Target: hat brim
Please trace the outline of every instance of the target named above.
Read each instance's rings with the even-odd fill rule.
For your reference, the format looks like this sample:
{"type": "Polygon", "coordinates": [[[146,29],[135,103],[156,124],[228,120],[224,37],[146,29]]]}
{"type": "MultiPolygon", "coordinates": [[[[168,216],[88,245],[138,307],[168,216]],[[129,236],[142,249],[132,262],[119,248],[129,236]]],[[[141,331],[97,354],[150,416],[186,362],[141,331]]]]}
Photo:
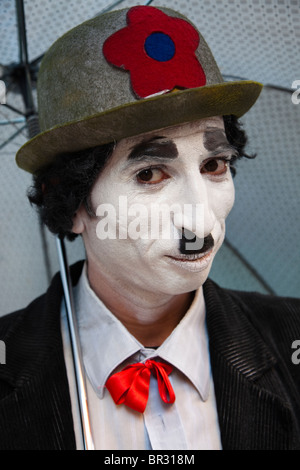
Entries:
{"type": "Polygon", "coordinates": [[[67,123],[42,132],[24,144],[19,150],[16,156],[16,161],[19,167],[28,172],[34,174],[40,169],[51,164],[59,154],[71,153],[148,132],[208,117],[233,114],[239,118],[251,108],[257,99],[262,89],[262,84],[257,82],[243,80],[245,81],[227,82],[174,92],[126,104],[85,118],[81,120],[67,123]]]}

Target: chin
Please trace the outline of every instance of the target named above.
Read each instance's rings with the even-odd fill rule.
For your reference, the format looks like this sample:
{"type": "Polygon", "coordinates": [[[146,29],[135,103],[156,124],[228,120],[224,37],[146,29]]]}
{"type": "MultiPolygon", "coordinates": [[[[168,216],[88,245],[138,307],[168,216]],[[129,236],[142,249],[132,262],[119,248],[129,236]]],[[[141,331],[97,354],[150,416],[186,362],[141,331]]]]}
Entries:
{"type": "Polygon", "coordinates": [[[203,271],[197,273],[193,272],[184,272],[175,276],[169,276],[167,281],[165,280],[164,284],[160,283],[159,290],[166,294],[173,295],[178,295],[194,291],[199,289],[204,283],[207,279],[209,274],[211,265],[203,271]]]}

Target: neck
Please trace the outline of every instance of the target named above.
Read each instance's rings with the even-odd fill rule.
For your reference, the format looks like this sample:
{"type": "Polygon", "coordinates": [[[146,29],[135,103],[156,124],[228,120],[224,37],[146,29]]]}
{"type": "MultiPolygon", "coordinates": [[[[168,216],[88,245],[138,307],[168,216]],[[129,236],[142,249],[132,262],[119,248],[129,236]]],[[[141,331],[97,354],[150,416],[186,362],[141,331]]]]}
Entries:
{"type": "Polygon", "coordinates": [[[110,283],[100,272],[88,264],[87,273],[90,285],[95,293],[112,313],[116,316],[132,335],[145,347],[155,346],[156,347],[160,346],[171,333],[183,317],[188,309],[193,299],[194,293],[192,292],[177,295],[161,294],[151,294],[133,292],[115,284],[115,282],[110,283]]]}

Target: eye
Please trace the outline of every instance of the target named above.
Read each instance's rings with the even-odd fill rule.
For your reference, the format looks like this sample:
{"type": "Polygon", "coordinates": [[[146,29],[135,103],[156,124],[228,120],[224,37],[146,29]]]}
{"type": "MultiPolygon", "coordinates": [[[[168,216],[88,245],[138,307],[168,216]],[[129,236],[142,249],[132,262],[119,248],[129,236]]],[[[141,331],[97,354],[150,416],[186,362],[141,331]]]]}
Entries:
{"type": "Polygon", "coordinates": [[[223,158],[213,158],[203,162],[200,171],[203,174],[215,175],[217,176],[222,175],[226,173],[229,165],[229,161],[223,158]]]}
{"type": "Polygon", "coordinates": [[[168,179],[169,177],[162,169],[158,168],[148,168],[141,171],[137,174],[137,181],[142,184],[157,184],[164,180],[164,179],[168,179]]]}

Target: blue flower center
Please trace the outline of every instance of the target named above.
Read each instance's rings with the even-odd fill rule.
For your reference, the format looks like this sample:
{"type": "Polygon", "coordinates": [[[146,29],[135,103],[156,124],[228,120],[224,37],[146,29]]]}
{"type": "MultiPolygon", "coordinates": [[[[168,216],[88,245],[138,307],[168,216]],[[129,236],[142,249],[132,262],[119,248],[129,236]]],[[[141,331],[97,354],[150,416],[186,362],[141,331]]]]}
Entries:
{"type": "Polygon", "coordinates": [[[153,59],[158,61],[163,62],[170,60],[174,57],[175,53],[175,45],[172,39],[167,35],[163,33],[159,32],[155,32],[148,36],[144,45],[147,55],[153,59]]]}

